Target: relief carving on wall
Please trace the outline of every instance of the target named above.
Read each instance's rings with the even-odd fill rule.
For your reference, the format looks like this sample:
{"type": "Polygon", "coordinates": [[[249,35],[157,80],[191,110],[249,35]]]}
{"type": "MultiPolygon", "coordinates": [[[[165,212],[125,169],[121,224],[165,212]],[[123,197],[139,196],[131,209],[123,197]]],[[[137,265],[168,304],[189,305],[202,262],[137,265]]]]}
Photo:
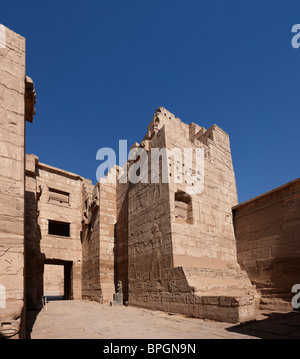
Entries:
{"type": "Polygon", "coordinates": [[[8,248],[3,246],[0,246],[0,273],[5,274],[17,274],[18,271],[23,268],[20,262],[19,264],[17,258],[13,258],[17,256],[17,254],[15,253],[10,253],[11,247],[8,248]]]}

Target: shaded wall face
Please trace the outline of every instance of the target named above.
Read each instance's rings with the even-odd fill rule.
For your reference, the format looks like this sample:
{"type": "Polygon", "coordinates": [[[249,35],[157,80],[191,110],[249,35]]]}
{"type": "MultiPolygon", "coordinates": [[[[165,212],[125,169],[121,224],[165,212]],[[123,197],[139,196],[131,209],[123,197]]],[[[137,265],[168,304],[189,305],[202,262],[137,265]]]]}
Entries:
{"type": "Polygon", "coordinates": [[[102,303],[108,303],[112,301],[115,290],[115,236],[116,214],[116,185],[111,183],[106,183],[100,182],[94,188],[90,182],[83,185],[83,206],[82,249],[82,295],[84,299],[95,300],[102,303]]]}
{"type": "Polygon", "coordinates": [[[89,195],[86,196],[87,206],[86,210],[87,216],[86,221],[83,226],[82,233],[82,295],[83,299],[93,300],[102,303],[102,293],[100,283],[100,226],[99,207],[92,211],[89,210],[92,203],[92,190],[89,195]]]}
{"type": "Polygon", "coordinates": [[[102,294],[100,284],[100,244],[99,237],[100,233],[99,210],[97,207],[93,212],[89,210],[92,204],[94,186],[89,182],[85,182],[83,185],[83,209],[82,234],[81,238],[82,244],[82,299],[94,300],[98,302],[102,302],[102,294]]]}
{"type": "MultiPolygon", "coordinates": [[[[35,172],[31,174],[27,173],[26,178],[25,205],[25,223],[26,255],[26,305],[27,309],[33,309],[37,308],[38,303],[41,299],[43,292],[42,284],[43,282],[43,260],[40,250],[40,242],[41,238],[40,227],[38,221],[38,207],[37,190],[35,172]]],[[[35,158],[32,158],[32,164],[35,171],[35,158]]],[[[28,164],[28,157],[27,162],[28,164]]]]}
{"type": "Polygon", "coordinates": [[[116,239],[115,266],[115,276],[117,279],[122,281],[124,299],[128,301],[128,184],[117,183],[116,194],[116,201],[117,205],[116,216],[116,222],[115,233],[116,239]]]}
{"type": "Polygon", "coordinates": [[[300,181],[298,180],[284,187],[234,208],[235,229],[237,241],[238,260],[241,265],[247,272],[250,278],[262,292],[263,296],[285,298],[290,298],[292,285],[299,283],[300,269],[300,181]]]}
{"type": "MultiPolygon", "coordinates": [[[[25,39],[0,25],[1,34],[5,41],[1,41],[0,56],[0,141],[1,145],[0,168],[0,285],[4,286],[6,291],[6,315],[13,314],[16,318],[20,317],[23,305],[24,295],[24,280],[23,276],[24,264],[24,160],[25,152],[24,148],[25,138],[24,100],[25,92],[25,39]]],[[[12,332],[19,332],[20,319],[14,326],[12,322],[12,332]]],[[[3,311],[4,307],[0,311],[0,323],[3,311]]]]}

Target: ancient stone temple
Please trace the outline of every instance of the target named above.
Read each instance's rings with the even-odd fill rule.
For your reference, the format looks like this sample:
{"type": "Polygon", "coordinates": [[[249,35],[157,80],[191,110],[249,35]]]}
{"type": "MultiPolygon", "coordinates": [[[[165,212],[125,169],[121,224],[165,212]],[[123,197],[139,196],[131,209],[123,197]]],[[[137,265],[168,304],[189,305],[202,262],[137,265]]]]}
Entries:
{"type": "Polygon", "coordinates": [[[107,175],[95,184],[79,175],[40,162],[38,156],[25,153],[25,121],[33,122],[36,98],[33,82],[25,73],[25,39],[1,25],[0,32],[0,249],[0,336],[25,338],[26,311],[41,308],[45,296],[58,296],[68,300],[89,300],[107,304],[126,304],[150,309],[179,313],[190,316],[234,323],[255,319],[257,309],[266,302],[266,293],[271,296],[276,285],[287,291],[286,283],[292,284],[299,276],[291,273],[291,267],[299,271],[299,180],[266,196],[238,206],[236,183],[228,134],[216,125],[206,129],[195,123],[187,124],[161,106],[156,110],[141,142],[132,145],[129,157],[123,168],[114,166],[107,175]],[[258,220],[261,211],[276,218],[277,224],[269,221],[270,228],[266,233],[262,221],[258,220]],[[274,261],[277,273],[283,264],[286,269],[278,282],[274,281],[274,261]]]}
{"type": "Polygon", "coordinates": [[[168,166],[169,183],[163,183],[161,172],[157,183],[118,184],[117,191],[117,259],[120,247],[121,258],[118,264],[121,271],[120,276],[127,287],[129,304],[147,308],[187,314],[194,317],[233,322],[244,321],[254,318],[257,294],[245,272],[241,270],[237,262],[237,258],[231,207],[237,204],[237,193],[228,135],[215,124],[207,130],[194,123],[187,125],[161,106],[156,112],[148,127],[148,131],[141,144],[135,144],[135,148],[141,147],[146,148],[150,163],[151,149],[169,149],[171,154],[174,148],[188,148],[194,151],[200,147],[203,151],[203,162],[198,169],[193,162],[184,161],[180,156],[170,156],[168,166]],[[204,182],[201,193],[192,194],[193,183],[188,184],[178,179],[194,171],[194,179],[200,183],[202,174],[204,182]]]}

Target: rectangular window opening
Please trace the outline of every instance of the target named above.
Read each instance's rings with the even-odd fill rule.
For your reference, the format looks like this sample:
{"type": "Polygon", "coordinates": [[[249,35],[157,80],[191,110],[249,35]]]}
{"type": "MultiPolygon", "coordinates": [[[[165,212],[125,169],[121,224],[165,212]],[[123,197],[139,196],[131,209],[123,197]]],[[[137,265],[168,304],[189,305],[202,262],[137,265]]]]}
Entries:
{"type": "Polygon", "coordinates": [[[56,221],[50,220],[48,222],[48,233],[49,235],[53,235],[65,237],[70,237],[70,223],[56,221]]]}

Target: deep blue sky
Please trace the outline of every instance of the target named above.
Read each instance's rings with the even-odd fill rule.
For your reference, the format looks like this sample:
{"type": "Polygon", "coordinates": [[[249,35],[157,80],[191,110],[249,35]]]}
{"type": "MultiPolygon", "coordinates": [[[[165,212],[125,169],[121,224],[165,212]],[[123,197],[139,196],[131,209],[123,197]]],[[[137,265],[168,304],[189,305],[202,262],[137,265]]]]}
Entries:
{"type": "Polygon", "coordinates": [[[79,174],[96,182],[96,151],[103,146],[117,148],[119,139],[128,139],[129,144],[141,140],[156,108],[163,105],[186,123],[195,122],[207,128],[216,123],[230,135],[240,203],[299,177],[299,163],[300,51],[291,47],[292,25],[300,23],[300,2],[276,0],[245,1],[237,0],[160,0],[58,1],[5,1],[1,6],[0,22],[27,38],[27,74],[33,78],[37,93],[37,114],[32,125],[27,123],[27,153],[37,154],[41,161],[79,174]]]}

